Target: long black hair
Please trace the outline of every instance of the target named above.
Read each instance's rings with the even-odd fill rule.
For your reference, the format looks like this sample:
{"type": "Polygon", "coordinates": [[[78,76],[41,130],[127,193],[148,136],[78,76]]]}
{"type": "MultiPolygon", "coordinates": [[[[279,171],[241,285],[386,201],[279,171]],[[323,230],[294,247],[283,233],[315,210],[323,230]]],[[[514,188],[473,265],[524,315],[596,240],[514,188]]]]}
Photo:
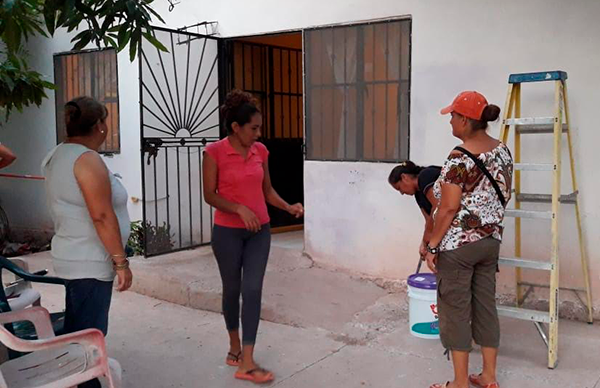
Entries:
{"type": "Polygon", "coordinates": [[[403,174],[407,174],[416,176],[425,168],[415,164],[411,161],[405,161],[393,168],[388,177],[388,182],[393,185],[397,183],[397,182],[401,180],[403,174]]]}

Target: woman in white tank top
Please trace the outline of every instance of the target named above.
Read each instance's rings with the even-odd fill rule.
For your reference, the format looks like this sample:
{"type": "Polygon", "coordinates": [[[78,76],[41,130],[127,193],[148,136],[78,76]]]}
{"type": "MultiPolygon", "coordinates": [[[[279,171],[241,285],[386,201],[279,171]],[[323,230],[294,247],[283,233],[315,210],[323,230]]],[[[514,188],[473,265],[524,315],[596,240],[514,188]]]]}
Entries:
{"type": "MultiPolygon", "coordinates": [[[[105,107],[91,97],[79,97],[65,104],[65,116],[67,140],[56,147],[47,155],[42,164],[43,173],[45,177],[48,202],[55,229],[55,235],[52,240],[52,254],[55,271],[58,276],[67,279],[66,294],[65,333],[91,328],[100,329],[106,336],[113,283],[116,274],[118,281],[117,290],[125,291],[132,285],[132,276],[124,248],[129,236],[130,222],[127,210],[127,192],[123,186],[108,169],[97,151],[106,139],[107,133],[106,120],[108,113],[105,107]]],[[[100,387],[99,380],[93,380],[78,387],[93,388],[100,387]]]]}

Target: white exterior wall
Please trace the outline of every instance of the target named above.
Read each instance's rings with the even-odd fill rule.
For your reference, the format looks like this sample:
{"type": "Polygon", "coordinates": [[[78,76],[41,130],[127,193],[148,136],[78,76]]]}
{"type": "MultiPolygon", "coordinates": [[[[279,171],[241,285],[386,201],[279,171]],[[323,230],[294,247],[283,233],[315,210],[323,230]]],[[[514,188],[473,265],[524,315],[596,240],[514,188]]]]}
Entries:
{"type": "MultiPolygon", "coordinates": [[[[475,89],[503,108],[509,73],[560,69],[569,72],[568,85],[586,242],[596,295],[600,289],[600,256],[593,243],[600,234],[599,208],[592,198],[600,188],[597,147],[600,142],[596,112],[600,102],[600,23],[600,3],[593,0],[561,1],[516,1],[466,0],[457,2],[398,0],[378,0],[282,1],[272,0],[213,2],[184,0],[169,14],[166,2],[155,2],[170,27],[175,28],[205,20],[218,21],[221,36],[238,36],[409,15],[413,17],[410,158],[421,164],[440,164],[457,141],[451,136],[448,118],[437,113],[462,90],[475,89]]],[[[305,166],[306,250],[317,262],[377,276],[402,279],[414,270],[422,227],[422,218],[412,198],[402,198],[387,185],[386,178],[393,165],[384,163],[345,163],[308,161],[305,166]]],[[[129,65],[126,54],[119,57],[119,77],[122,153],[109,161],[111,169],[122,174],[131,195],[141,197],[139,150],[139,122],[137,65],[129,65]]],[[[13,172],[36,172],[42,156],[54,143],[54,101],[51,97],[41,109],[29,109],[0,132],[1,139],[10,145],[22,156],[13,172]]],[[[0,195],[14,224],[29,225],[40,215],[45,215],[41,194],[27,189],[40,183],[12,183],[9,191],[3,181],[0,195]]],[[[577,245],[572,208],[566,206],[563,219],[561,281],[565,286],[578,284],[577,245]]],[[[551,84],[523,85],[523,115],[551,115],[553,88],[551,84]]],[[[524,221],[525,235],[524,254],[541,259],[549,253],[549,227],[542,221],[524,221]]],[[[53,41],[35,42],[36,65],[43,73],[52,74],[51,54],[71,47],[67,39],[59,37],[53,41]]],[[[523,155],[531,156],[531,162],[551,159],[551,137],[524,138],[523,155]]],[[[550,192],[550,178],[538,178],[532,172],[524,173],[523,192],[550,192]]],[[[508,221],[504,249],[510,254],[512,241],[512,222],[508,221]]],[[[130,204],[134,219],[140,215],[140,205],[130,204]]],[[[511,271],[505,270],[502,276],[508,279],[511,271]]],[[[498,135],[497,123],[490,131],[498,135]]]]}
{"type": "MultiPolygon", "coordinates": [[[[48,97],[40,108],[34,107],[25,108],[22,114],[15,111],[11,116],[10,121],[0,129],[0,140],[15,152],[18,158],[16,162],[2,172],[20,174],[41,175],[41,163],[46,154],[56,145],[55,106],[54,91],[48,91],[48,97]]],[[[121,153],[104,158],[108,166],[113,172],[121,175],[130,196],[141,198],[140,157],[139,150],[139,119],[138,88],[137,84],[138,72],[137,62],[130,63],[127,54],[118,56],[118,70],[121,153]]],[[[10,220],[11,228],[41,231],[48,231],[53,228],[46,205],[43,182],[22,179],[0,178],[0,200],[10,220]]],[[[71,36],[62,31],[58,31],[54,39],[33,39],[29,45],[30,61],[32,67],[53,81],[54,75],[53,54],[68,51],[72,48],[71,36]]],[[[135,203],[130,199],[128,208],[132,219],[141,219],[141,202],[135,203]]]]}

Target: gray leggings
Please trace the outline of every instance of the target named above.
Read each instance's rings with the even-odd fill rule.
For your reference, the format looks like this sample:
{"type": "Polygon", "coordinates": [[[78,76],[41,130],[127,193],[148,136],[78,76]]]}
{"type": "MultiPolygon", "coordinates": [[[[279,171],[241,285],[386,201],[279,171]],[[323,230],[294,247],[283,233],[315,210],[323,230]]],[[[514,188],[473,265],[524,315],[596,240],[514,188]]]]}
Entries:
{"type": "Polygon", "coordinates": [[[270,249],[271,237],[269,224],[265,224],[257,234],[244,229],[226,227],[215,225],[213,230],[212,241],[212,248],[218,264],[223,286],[222,308],[228,332],[239,329],[240,292],[243,300],[242,311],[242,328],[243,334],[242,341],[243,345],[254,345],[259,325],[263,282],[270,249]]]}

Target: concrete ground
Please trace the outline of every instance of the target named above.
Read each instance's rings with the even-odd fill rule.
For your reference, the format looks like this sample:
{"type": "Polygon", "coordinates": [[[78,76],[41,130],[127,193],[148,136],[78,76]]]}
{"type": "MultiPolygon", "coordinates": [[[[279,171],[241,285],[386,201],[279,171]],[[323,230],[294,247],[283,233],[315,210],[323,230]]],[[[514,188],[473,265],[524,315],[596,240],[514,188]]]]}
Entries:
{"type": "MultiPolygon", "coordinates": [[[[452,374],[451,363],[442,355],[443,349],[438,341],[415,338],[409,335],[404,293],[390,292],[371,281],[317,268],[301,254],[296,240],[288,235],[275,238],[271,260],[265,283],[264,308],[257,349],[257,360],[276,374],[276,381],[269,385],[283,388],[358,387],[429,387],[430,383],[448,380],[452,374]]],[[[219,310],[219,279],[209,249],[200,249],[156,258],[135,260],[134,273],[137,292],[150,294],[153,298],[132,292],[114,293],[108,340],[109,354],[120,361],[123,368],[124,387],[164,388],[168,387],[207,388],[253,387],[252,383],[237,381],[233,378],[234,369],[223,364],[227,348],[227,337],[221,315],[208,310],[219,310]]],[[[499,380],[502,387],[571,387],[600,388],[600,326],[564,320],[560,324],[559,366],[554,371],[546,368],[546,349],[532,323],[501,318],[502,339],[499,363],[499,380]]],[[[38,286],[43,296],[42,304],[53,311],[63,309],[65,292],[59,286],[38,286]]],[[[48,254],[40,254],[27,258],[32,270],[49,267],[48,254]]],[[[478,351],[474,351],[470,370],[476,372],[481,365],[478,351]]]]}

